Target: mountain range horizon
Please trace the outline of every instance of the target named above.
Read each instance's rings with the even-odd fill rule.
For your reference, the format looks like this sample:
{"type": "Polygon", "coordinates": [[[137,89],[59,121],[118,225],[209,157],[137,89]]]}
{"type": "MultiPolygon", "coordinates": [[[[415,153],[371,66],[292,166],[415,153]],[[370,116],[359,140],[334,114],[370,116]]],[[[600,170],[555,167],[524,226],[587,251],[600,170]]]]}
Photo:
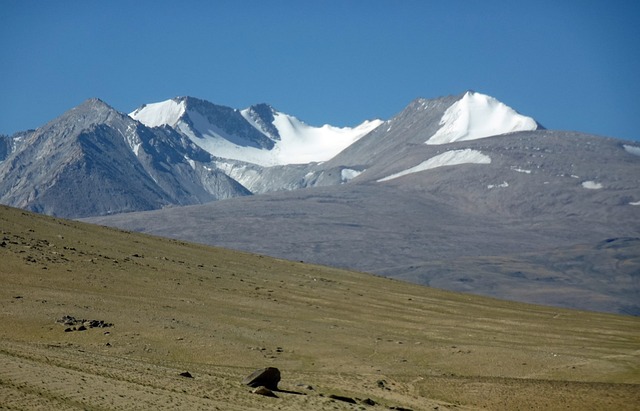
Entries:
{"type": "Polygon", "coordinates": [[[0,203],[41,213],[278,257],[369,272],[431,286],[541,304],[639,315],[640,307],[637,302],[640,232],[640,144],[581,133],[545,129],[536,120],[487,95],[469,91],[459,95],[414,100],[390,120],[370,120],[354,127],[311,126],[264,103],[237,110],[188,96],[143,105],[129,114],[120,113],[101,100],[92,98],[35,130],[0,139],[0,203]]]}

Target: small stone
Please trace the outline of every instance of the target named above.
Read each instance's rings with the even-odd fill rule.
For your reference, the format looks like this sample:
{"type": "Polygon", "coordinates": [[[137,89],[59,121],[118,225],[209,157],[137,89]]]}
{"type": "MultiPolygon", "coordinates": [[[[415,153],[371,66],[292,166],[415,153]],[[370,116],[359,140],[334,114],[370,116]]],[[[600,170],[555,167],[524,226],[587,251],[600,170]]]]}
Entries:
{"type": "Polygon", "coordinates": [[[179,375],[186,378],[193,378],[193,376],[187,371],[180,373],[179,375]]]}
{"type": "Polygon", "coordinates": [[[377,403],[373,400],[369,398],[365,398],[367,399],[362,400],[362,403],[366,405],[373,406],[377,405],[375,404],[377,403]]]}

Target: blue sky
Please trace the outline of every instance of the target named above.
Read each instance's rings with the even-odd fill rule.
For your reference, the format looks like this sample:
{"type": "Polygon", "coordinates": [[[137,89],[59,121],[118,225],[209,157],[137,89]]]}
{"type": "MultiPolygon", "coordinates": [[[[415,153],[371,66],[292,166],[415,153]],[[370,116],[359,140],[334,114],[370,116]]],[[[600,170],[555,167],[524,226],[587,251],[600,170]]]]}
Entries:
{"type": "Polygon", "coordinates": [[[494,96],[522,113],[533,117],[548,128],[580,131],[626,139],[640,139],[640,2],[632,1],[405,1],[265,1],[56,1],[0,0],[0,133],[9,134],[41,125],[91,97],[99,97],[121,112],[129,112],[140,105],[186,94],[240,109],[263,101],[310,124],[356,125],[366,119],[392,117],[416,97],[430,98],[473,90],[494,96]]]}

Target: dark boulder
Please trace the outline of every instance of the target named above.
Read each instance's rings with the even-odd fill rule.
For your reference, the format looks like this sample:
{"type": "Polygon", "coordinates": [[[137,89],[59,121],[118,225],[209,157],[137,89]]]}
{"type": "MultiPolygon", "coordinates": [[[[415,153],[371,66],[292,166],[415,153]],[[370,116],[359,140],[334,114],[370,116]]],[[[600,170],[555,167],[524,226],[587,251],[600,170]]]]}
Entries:
{"type": "Polygon", "coordinates": [[[280,372],[278,368],[272,367],[268,367],[266,368],[258,369],[248,376],[241,382],[244,384],[256,388],[262,386],[267,388],[271,390],[278,390],[277,386],[281,378],[280,372]]]}

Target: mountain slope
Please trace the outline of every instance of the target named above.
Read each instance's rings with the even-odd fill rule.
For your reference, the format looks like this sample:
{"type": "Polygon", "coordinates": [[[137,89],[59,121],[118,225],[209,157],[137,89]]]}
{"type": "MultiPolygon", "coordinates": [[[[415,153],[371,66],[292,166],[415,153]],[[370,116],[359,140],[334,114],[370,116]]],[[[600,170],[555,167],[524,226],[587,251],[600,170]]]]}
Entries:
{"type": "Polygon", "coordinates": [[[0,165],[0,200],[4,203],[48,214],[75,217],[154,209],[173,204],[194,204],[231,196],[248,194],[247,190],[223,173],[198,170],[195,161],[208,162],[211,157],[171,129],[161,128],[152,130],[116,111],[98,99],[91,99],[37,130],[20,135],[20,144],[0,165]],[[205,174],[209,184],[202,184],[200,175],[205,174]]]}
{"type": "Polygon", "coordinates": [[[168,240],[36,215],[20,210],[0,207],[0,224],[4,231],[0,253],[3,286],[0,290],[0,404],[22,409],[211,409],[240,410],[415,409],[634,409],[639,399],[638,318],[527,305],[438,290],[369,275],[168,240]],[[239,382],[255,368],[277,366],[283,374],[277,399],[255,395],[239,382]],[[64,318],[103,320],[112,326],[65,332],[64,318]],[[354,399],[357,405],[330,398],[331,394],[354,399]],[[179,375],[188,371],[192,379],[179,375]]]}

